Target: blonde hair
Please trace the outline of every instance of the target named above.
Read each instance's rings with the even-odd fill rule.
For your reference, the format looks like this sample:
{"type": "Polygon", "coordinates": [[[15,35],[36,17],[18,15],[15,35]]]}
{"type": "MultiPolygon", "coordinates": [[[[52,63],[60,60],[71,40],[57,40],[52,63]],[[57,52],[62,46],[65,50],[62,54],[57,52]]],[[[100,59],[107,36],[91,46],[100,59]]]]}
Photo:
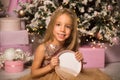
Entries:
{"type": "Polygon", "coordinates": [[[72,28],[70,37],[66,40],[63,46],[65,50],[66,49],[76,51],[78,46],[78,40],[77,37],[78,39],[77,25],[78,27],[77,22],[77,17],[75,13],[71,10],[66,8],[61,8],[63,9],[59,8],[52,14],[51,18],[50,23],[49,21],[48,27],[46,31],[46,33],[44,37],[44,43],[49,42],[47,41],[53,40],[53,30],[55,23],[56,20],[60,15],[65,14],[66,14],[71,17],[73,23],[72,24],[73,27],[72,28]]]}

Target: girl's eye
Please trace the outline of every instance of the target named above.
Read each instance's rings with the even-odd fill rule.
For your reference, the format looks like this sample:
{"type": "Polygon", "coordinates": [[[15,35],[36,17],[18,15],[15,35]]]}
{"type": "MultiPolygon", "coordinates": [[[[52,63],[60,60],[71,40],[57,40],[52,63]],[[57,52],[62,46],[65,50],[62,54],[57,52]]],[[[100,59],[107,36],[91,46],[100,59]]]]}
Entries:
{"type": "Polygon", "coordinates": [[[60,26],[60,24],[56,24],[56,26],[60,26]]]}
{"type": "Polygon", "coordinates": [[[65,27],[71,29],[73,27],[69,26],[67,26],[65,27]]]}

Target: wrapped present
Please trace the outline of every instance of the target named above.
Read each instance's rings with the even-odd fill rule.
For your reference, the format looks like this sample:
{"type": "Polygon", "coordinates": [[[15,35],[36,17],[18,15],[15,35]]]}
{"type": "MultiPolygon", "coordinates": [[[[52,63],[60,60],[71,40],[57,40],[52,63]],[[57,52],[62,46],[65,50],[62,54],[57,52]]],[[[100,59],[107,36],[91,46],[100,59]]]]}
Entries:
{"type": "Polygon", "coordinates": [[[105,64],[105,49],[103,48],[96,48],[84,47],[80,47],[79,50],[83,55],[84,60],[85,64],[82,66],[85,68],[103,68],[105,64]]]}
{"type": "Polygon", "coordinates": [[[107,49],[105,51],[105,62],[108,63],[116,62],[120,61],[120,45],[115,45],[111,46],[107,45],[107,49]]]}
{"type": "Polygon", "coordinates": [[[24,62],[19,60],[18,61],[14,61],[8,60],[6,61],[5,62],[5,71],[11,73],[15,73],[20,72],[24,70],[24,62]]]}
{"type": "Polygon", "coordinates": [[[25,30],[21,30],[19,31],[4,31],[2,32],[1,30],[0,35],[0,45],[11,45],[24,44],[28,44],[29,42],[28,36],[28,32],[25,30]]]}

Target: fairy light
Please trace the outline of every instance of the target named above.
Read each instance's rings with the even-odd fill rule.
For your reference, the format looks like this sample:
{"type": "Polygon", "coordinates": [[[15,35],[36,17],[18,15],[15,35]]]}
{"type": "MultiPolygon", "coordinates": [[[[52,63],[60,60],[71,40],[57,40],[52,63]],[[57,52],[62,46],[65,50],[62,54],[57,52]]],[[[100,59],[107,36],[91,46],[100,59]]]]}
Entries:
{"type": "Polygon", "coordinates": [[[28,27],[26,30],[29,32],[29,31],[28,27]]]}
{"type": "Polygon", "coordinates": [[[92,33],[89,33],[89,35],[94,36],[94,33],[90,32],[92,33]]]}
{"type": "Polygon", "coordinates": [[[92,38],[92,43],[94,41],[92,38]]]}
{"type": "Polygon", "coordinates": [[[90,40],[86,39],[87,42],[90,40]]]}
{"type": "Polygon", "coordinates": [[[86,36],[84,33],[83,36],[86,36]]]}
{"type": "Polygon", "coordinates": [[[92,38],[92,36],[89,37],[92,38]]]}
{"type": "Polygon", "coordinates": [[[38,29],[34,28],[33,27],[33,31],[36,31],[38,29]]]}
{"type": "Polygon", "coordinates": [[[107,49],[106,45],[104,48],[107,49]]]}
{"type": "Polygon", "coordinates": [[[92,49],[95,49],[95,47],[92,47],[92,49]]]}
{"type": "Polygon", "coordinates": [[[42,27],[44,26],[40,26],[40,29],[44,28],[42,27]]]}

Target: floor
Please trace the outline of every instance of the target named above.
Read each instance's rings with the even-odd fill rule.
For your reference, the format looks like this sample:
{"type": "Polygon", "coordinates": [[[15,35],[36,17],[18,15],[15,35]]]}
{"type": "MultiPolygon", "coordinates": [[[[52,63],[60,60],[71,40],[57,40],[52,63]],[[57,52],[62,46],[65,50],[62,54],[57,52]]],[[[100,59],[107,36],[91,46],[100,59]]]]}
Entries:
{"type": "Polygon", "coordinates": [[[100,69],[102,70],[110,76],[111,76],[112,80],[120,80],[120,62],[117,62],[113,63],[107,64],[105,68],[104,69],[100,69]]]}
{"type": "MultiPolygon", "coordinates": [[[[120,62],[115,62],[117,63],[111,63],[106,65],[105,68],[100,69],[105,72],[107,74],[112,77],[112,80],[120,80],[120,62]]],[[[25,75],[26,74],[30,73],[30,69],[26,69],[22,72],[16,73],[6,73],[5,71],[1,70],[0,73],[0,80],[15,80],[20,77],[25,75]]]]}
{"type": "Polygon", "coordinates": [[[25,74],[29,74],[30,73],[30,69],[25,69],[24,71],[17,73],[8,73],[3,70],[0,71],[0,80],[17,80],[17,78],[18,78],[25,75],[25,74]]]}

